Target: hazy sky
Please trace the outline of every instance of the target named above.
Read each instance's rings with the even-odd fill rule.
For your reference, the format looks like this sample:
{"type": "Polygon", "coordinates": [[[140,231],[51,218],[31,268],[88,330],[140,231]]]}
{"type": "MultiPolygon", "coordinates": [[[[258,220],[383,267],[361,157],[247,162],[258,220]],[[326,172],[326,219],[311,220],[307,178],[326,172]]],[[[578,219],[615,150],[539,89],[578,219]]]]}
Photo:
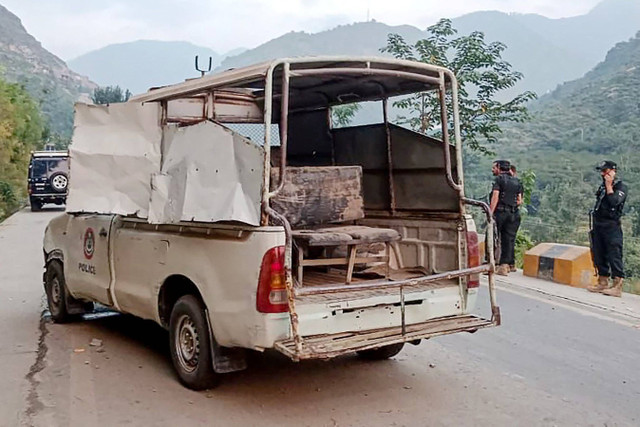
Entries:
{"type": "Polygon", "coordinates": [[[20,18],[28,32],[38,39],[46,49],[66,60],[110,44],[144,39],[165,40],[181,40],[208,47],[220,53],[239,47],[251,48],[290,31],[318,32],[342,24],[365,21],[368,17],[390,25],[409,24],[423,29],[443,17],[453,17],[479,10],[498,10],[506,12],[535,13],[554,18],[580,15],[590,10],[600,0],[338,0],[95,0],[0,0],[0,3],[20,18]]]}

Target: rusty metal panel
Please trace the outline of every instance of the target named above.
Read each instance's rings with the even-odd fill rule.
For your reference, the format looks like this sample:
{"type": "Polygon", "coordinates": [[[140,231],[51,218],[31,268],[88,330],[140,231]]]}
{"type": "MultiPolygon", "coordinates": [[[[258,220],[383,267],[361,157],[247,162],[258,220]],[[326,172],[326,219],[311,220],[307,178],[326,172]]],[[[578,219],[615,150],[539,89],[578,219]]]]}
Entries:
{"type": "Polygon", "coordinates": [[[354,352],[404,342],[467,331],[472,333],[479,329],[498,325],[494,319],[489,320],[473,315],[461,315],[461,316],[433,319],[419,324],[409,325],[405,328],[393,327],[377,329],[361,332],[353,332],[333,334],[323,334],[305,337],[301,353],[295,350],[292,339],[275,342],[275,348],[279,351],[295,360],[314,359],[327,359],[354,352]]]}
{"type": "Polygon", "coordinates": [[[166,117],[167,122],[190,123],[204,120],[210,118],[216,121],[224,123],[263,123],[263,114],[262,107],[255,96],[249,94],[226,91],[215,91],[207,95],[180,98],[167,101],[166,117]]]}
{"type": "Polygon", "coordinates": [[[422,267],[431,274],[435,274],[458,269],[457,221],[453,220],[422,219],[372,218],[366,218],[357,222],[360,224],[375,227],[381,227],[395,229],[401,234],[401,240],[392,244],[394,248],[392,262],[393,268],[422,267]]]}
{"type": "MultiPolygon", "coordinates": [[[[299,227],[337,222],[350,221],[364,217],[361,182],[362,178],[361,168],[357,166],[345,167],[288,167],[284,186],[277,196],[271,199],[272,208],[285,216],[293,227],[299,227]]],[[[271,175],[272,186],[278,185],[278,171],[272,168],[271,175]]]]}
{"type": "Polygon", "coordinates": [[[173,100],[167,102],[167,109],[166,116],[168,121],[173,122],[185,121],[202,120],[206,119],[205,112],[205,104],[206,102],[204,97],[194,97],[192,98],[185,98],[173,100]]]}

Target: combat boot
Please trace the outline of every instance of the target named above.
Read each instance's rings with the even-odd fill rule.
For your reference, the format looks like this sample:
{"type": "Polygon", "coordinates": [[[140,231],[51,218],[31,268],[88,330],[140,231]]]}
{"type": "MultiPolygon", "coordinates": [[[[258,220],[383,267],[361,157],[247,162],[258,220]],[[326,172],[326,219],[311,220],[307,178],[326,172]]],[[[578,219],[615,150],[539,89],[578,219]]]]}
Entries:
{"type": "Polygon", "coordinates": [[[619,297],[621,297],[622,291],[623,278],[619,277],[615,277],[613,280],[613,286],[610,288],[606,289],[602,291],[602,294],[610,296],[619,297]]]}
{"type": "Polygon", "coordinates": [[[596,285],[589,285],[586,289],[590,292],[598,293],[603,291],[609,288],[609,283],[608,279],[610,279],[606,276],[598,276],[598,280],[596,285]]]}
{"type": "Polygon", "coordinates": [[[495,274],[503,276],[507,276],[509,272],[509,265],[507,264],[500,264],[497,268],[495,272],[495,274]]]}

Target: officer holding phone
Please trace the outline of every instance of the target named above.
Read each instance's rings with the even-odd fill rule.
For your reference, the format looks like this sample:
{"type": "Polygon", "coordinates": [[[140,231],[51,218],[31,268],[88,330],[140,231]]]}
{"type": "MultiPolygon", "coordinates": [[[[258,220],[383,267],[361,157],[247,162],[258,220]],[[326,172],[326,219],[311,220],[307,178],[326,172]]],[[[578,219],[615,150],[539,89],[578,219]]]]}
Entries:
{"type": "Polygon", "coordinates": [[[595,170],[600,171],[602,182],[596,193],[596,203],[592,212],[593,223],[591,233],[593,257],[598,276],[598,284],[587,289],[592,292],[599,292],[610,296],[621,297],[624,274],[623,257],[623,235],[620,220],[628,192],[627,187],[622,181],[616,179],[617,169],[616,163],[608,159],[599,163],[595,170]],[[608,283],[611,277],[612,282],[608,283]]]}

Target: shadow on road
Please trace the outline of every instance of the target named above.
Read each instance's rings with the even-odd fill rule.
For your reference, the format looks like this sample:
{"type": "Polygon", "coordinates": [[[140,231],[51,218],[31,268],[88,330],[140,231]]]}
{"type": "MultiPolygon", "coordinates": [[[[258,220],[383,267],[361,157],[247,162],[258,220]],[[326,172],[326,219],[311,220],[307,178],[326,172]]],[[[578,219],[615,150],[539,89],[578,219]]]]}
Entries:
{"type": "MultiPolygon", "coordinates": [[[[208,391],[218,397],[225,396],[239,403],[250,395],[254,399],[259,399],[260,404],[280,406],[283,393],[287,396],[288,402],[292,404],[297,400],[303,402],[323,391],[330,393],[334,388],[342,393],[352,387],[355,382],[360,390],[376,390],[380,388],[380,381],[390,387],[399,387],[411,380],[412,374],[408,368],[401,363],[392,359],[387,361],[365,361],[354,355],[343,356],[327,361],[307,361],[296,363],[276,351],[259,352],[247,351],[248,368],[243,371],[223,375],[221,383],[216,390],[208,391]]],[[[174,373],[168,347],[169,333],[154,322],[122,314],[108,312],[95,315],[88,315],[85,320],[75,325],[81,325],[87,334],[101,338],[107,343],[109,352],[132,348],[139,360],[133,360],[127,355],[127,363],[133,365],[142,364],[155,369],[154,376],[169,377],[175,382],[176,390],[182,388],[174,373]]],[[[397,359],[407,358],[401,353],[397,359]]]]}
{"type": "Polygon", "coordinates": [[[29,211],[34,214],[49,212],[64,212],[66,208],[65,207],[65,206],[54,205],[48,204],[50,205],[45,205],[38,211],[29,211]]]}

